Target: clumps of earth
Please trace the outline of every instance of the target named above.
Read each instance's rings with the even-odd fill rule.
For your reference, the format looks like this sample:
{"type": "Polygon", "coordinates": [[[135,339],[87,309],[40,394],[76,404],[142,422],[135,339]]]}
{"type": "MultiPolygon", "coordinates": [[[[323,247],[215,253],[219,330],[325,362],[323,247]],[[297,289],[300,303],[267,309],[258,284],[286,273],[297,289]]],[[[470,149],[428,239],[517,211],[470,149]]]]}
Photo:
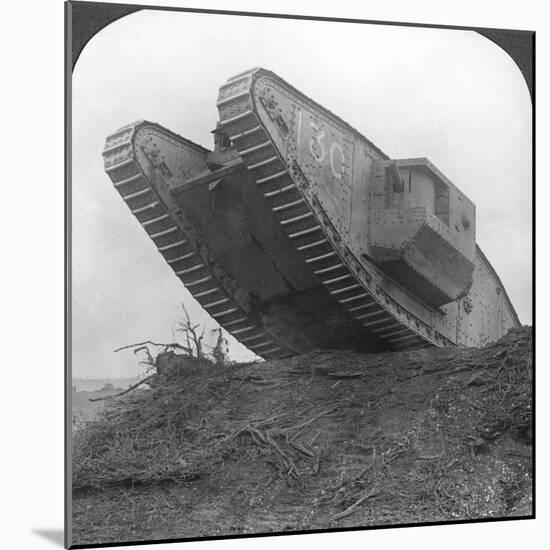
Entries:
{"type": "Polygon", "coordinates": [[[147,389],[142,387],[121,397],[108,399],[98,418],[87,422],[73,434],[73,544],[84,544],[214,536],[488,518],[521,517],[532,515],[532,329],[524,327],[511,330],[502,340],[480,349],[426,349],[396,353],[364,354],[348,351],[320,351],[281,360],[222,366],[170,352],[157,357],[158,368],[147,389]]]}

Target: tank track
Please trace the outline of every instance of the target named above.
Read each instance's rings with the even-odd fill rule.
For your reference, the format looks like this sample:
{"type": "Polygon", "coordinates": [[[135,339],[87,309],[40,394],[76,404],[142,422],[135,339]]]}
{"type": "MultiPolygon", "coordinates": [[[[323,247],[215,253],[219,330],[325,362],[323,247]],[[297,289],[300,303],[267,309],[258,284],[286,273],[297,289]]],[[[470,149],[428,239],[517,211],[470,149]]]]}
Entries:
{"type": "Polygon", "coordinates": [[[182,144],[206,155],[207,150],[154,124],[140,121],[117,130],[107,138],[103,153],[105,170],[112,182],[114,187],[169,265],[191,294],[201,305],[226,331],[259,356],[266,359],[280,358],[294,353],[261,328],[236,301],[228,284],[224,284],[224,269],[209,260],[206,245],[193,230],[180,211],[176,215],[166,196],[161,196],[140,166],[135,154],[135,136],[144,128],[170,135],[173,142],[182,144]]]}
{"type": "Polygon", "coordinates": [[[273,74],[256,68],[231,77],[220,89],[217,104],[221,125],[251,173],[283,229],[298,251],[302,253],[305,262],[326,289],[365,330],[376,335],[389,348],[395,350],[411,349],[433,345],[442,346],[455,344],[440,335],[430,335],[431,329],[426,325],[423,331],[418,330],[418,320],[409,319],[409,314],[395,305],[393,310],[381,302],[387,297],[355,259],[337,243],[333,236],[336,232],[330,230],[330,220],[323,217],[319,207],[312,207],[301,187],[307,185],[304,175],[297,163],[288,168],[257,114],[254,93],[254,83],[258,75],[275,77],[279,82],[285,83],[273,74]],[[416,320],[417,328],[411,326],[416,320]]]}

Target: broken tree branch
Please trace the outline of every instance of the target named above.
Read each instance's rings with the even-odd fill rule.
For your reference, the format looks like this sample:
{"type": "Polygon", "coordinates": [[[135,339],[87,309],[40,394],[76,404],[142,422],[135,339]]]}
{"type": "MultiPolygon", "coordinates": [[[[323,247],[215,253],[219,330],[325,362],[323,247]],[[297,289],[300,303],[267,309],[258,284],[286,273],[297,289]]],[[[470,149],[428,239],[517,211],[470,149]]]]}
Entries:
{"type": "Polygon", "coordinates": [[[370,498],[378,493],[378,486],[374,485],[367,493],[362,496],[354,503],[342,512],[333,516],[333,520],[340,520],[354,512],[364,501],[370,498]]]}
{"type": "Polygon", "coordinates": [[[126,349],[130,349],[138,347],[143,347],[147,345],[150,345],[167,348],[167,349],[171,348],[175,348],[183,350],[187,352],[189,351],[189,349],[177,343],[159,343],[155,342],[148,340],[150,341],[146,341],[129,345],[123,346],[119,348],[114,350],[114,352],[118,352],[126,349]]]}

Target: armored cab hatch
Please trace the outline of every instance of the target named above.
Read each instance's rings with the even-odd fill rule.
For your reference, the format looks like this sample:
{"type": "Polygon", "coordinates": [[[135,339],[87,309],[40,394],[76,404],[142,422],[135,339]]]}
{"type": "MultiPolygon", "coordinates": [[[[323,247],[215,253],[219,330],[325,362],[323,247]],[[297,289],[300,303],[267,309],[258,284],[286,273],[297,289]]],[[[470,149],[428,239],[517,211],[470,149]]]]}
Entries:
{"type": "Polygon", "coordinates": [[[475,205],[426,159],[408,159],[404,160],[380,162],[381,177],[373,178],[373,194],[370,202],[368,243],[370,257],[379,265],[381,269],[430,306],[437,307],[455,301],[468,294],[472,285],[475,266],[475,205]]]}

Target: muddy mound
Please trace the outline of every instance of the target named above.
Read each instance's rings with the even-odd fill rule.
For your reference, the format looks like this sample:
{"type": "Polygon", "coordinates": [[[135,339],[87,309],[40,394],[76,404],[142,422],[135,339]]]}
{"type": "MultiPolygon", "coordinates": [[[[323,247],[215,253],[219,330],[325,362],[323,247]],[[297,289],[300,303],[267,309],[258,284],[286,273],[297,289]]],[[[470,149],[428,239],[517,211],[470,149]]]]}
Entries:
{"type": "Polygon", "coordinates": [[[100,418],[75,433],[73,468],[75,538],[81,543],[249,533],[531,515],[531,329],[514,329],[498,342],[482,349],[429,349],[400,353],[366,354],[336,351],[323,351],[277,361],[222,367],[180,356],[166,358],[150,389],[140,390],[109,402],[100,418]]]}

